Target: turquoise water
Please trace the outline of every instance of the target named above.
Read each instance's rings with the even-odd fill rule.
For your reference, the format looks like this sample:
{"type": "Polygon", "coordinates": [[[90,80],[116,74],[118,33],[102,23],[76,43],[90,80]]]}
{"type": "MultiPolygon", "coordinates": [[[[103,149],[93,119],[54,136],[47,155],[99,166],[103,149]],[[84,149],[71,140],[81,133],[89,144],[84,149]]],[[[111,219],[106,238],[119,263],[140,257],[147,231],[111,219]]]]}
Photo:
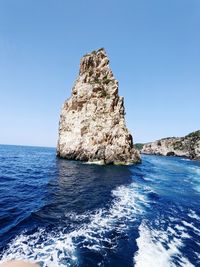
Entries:
{"type": "Polygon", "coordinates": [[[143,156],[142,164],[135,166],[103,166],[91,165],[78,162],[62,160],[55,157],[55,149],[51,148],[26,147],[18,146],[0,146],[0,261],[3,262],[9,259],[24,259],[39,263],[43,266],[133,266],[141,267],[170,266],[200,266],[200,163],[181,158],[154,156],[143,156]]]}

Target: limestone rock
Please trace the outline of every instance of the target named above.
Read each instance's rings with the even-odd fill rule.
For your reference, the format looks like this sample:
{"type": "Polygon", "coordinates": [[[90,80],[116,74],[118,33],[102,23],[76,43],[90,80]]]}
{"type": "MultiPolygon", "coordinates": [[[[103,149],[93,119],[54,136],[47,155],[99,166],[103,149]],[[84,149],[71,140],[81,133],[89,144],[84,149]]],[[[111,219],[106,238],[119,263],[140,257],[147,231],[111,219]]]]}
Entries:
{"type": "Polygon", "coordinates": [[[134,149],[132,137],[127,128],[125,123],[124,98],[118,96],[118,82],[114,77],[112,71],[109,66],[109,60],[104,49],[103,48],[86,55],[81,58],[79,75],[72,89],[72,95],[63,105],[60,118],[59,131],[59,137],[57,149],[57,155],[62,158],[94,162],[98,162],[104,164],[130,164],[140,162],[140,154],[134,149]]]}
{"type": "Polygon", "coordinates": [[[181,156],[196,160],[200,160],[200,130],[196,131],[189,134],[184,137],[171,137],[158,140],[154,142],[148,143],[144,145],[141,151],[141,153],[148,154],[152,154],[168,156],[181,156]]]}

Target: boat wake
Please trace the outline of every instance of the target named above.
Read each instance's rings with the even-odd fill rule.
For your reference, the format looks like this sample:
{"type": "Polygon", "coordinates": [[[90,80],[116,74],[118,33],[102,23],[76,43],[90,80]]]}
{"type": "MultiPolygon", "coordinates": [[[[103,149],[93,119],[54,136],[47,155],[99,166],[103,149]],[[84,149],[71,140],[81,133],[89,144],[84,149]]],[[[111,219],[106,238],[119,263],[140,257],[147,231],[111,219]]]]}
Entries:
{"type": "Polygon", "coordinates": [[[80,225],[69,232],[68,228],[73,228],[71,227],[66,227],[49,232],[45,229],[39,229],[33,234],[24,233],[16,237],[10,244],[7,250],[4,251],[1,260],[1,262],[13,259],[25,259],[33,262],[37,262],[44,266],[75,266],[79,262],[79,258],[81,254],[81,250],[97,251],[101,255],[101,259],[105,257],[109,249],[115,250],[117,246],[118,240],[123,233],[125,236],[130,225],[134,223],[140,213],[142,215],[146,201],[144,196],[138,193],[136,184],[133,183],[128,186],[121,186],[111,192],[114,198],[109,208],[96,210],[94,213],[87,213],[79,215],[74,213],[66,213],[65,216],[66,220],[73,221],[75,225],[80,225]],[[79,223],[87,219],[87,223],[79,223]]]}
{"type": "MultiPolygon", "coordinates": [[[[166,229],[153,229],[149,226],[147,222],[143,221],[139,227],[139,238],[135,241],[137,242],[138,250],[135,254],[134,261],[134,267],[152,267],[156,266],[169,267],[183,266],[181,267],[195,267],[187,258],[183,256],[182,250],[183,250],[185,246],[185,241],[193,239],[188,228],[194,227],[188,223],[184,221],[180,224],[169,225],[166,229]]],[[[197,260],[200,255],[196,255],[197,260]]],[[[197,242],[195,245],[198,246],[197,242]]],[[[196,231],[198,229],[193,229],[196,231]]],[[[200,232],[197,233],[200,234],[200,232]]]]}

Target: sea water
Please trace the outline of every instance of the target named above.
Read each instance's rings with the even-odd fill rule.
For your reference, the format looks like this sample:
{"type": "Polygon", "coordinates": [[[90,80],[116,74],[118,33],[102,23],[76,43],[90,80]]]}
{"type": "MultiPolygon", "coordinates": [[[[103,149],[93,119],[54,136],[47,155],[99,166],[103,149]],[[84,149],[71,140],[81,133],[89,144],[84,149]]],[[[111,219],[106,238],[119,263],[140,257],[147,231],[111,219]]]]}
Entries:
{"type": "Polygon", "coordinates": [[[15,259],[22,259],[38,263],[42,266],[104,266],[115,267],[128,266],[145,267],[200,266],[200,163],[182,158],[154,156],[142,156],[142,164],[131,166],[102,166],[85,164],[80,162],[70,161],[56,158],[56,152],[54,148],[45,148],[1,145],[0,150],[0,262],[15,259]]]}

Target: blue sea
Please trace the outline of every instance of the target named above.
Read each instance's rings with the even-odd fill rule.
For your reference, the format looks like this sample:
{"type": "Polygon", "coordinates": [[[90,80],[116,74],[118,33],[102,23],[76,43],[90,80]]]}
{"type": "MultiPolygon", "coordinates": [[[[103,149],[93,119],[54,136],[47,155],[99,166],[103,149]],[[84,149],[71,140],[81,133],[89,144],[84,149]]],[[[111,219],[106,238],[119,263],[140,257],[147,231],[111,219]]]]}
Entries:
{"type": "Polygon", "coordinates": [[[181,158],[142,155],[142,164],[131,166],[101,166],[72,161],[63,160],[56,157],[54,148],[11,146],[1,145],[0,150],[0,263],[12,259],[23,259],[38,263],[42,266],[70,266],[91,267],[95,266],[116,267],[147,267],[200,266],[200,163],[181,158]]]}

